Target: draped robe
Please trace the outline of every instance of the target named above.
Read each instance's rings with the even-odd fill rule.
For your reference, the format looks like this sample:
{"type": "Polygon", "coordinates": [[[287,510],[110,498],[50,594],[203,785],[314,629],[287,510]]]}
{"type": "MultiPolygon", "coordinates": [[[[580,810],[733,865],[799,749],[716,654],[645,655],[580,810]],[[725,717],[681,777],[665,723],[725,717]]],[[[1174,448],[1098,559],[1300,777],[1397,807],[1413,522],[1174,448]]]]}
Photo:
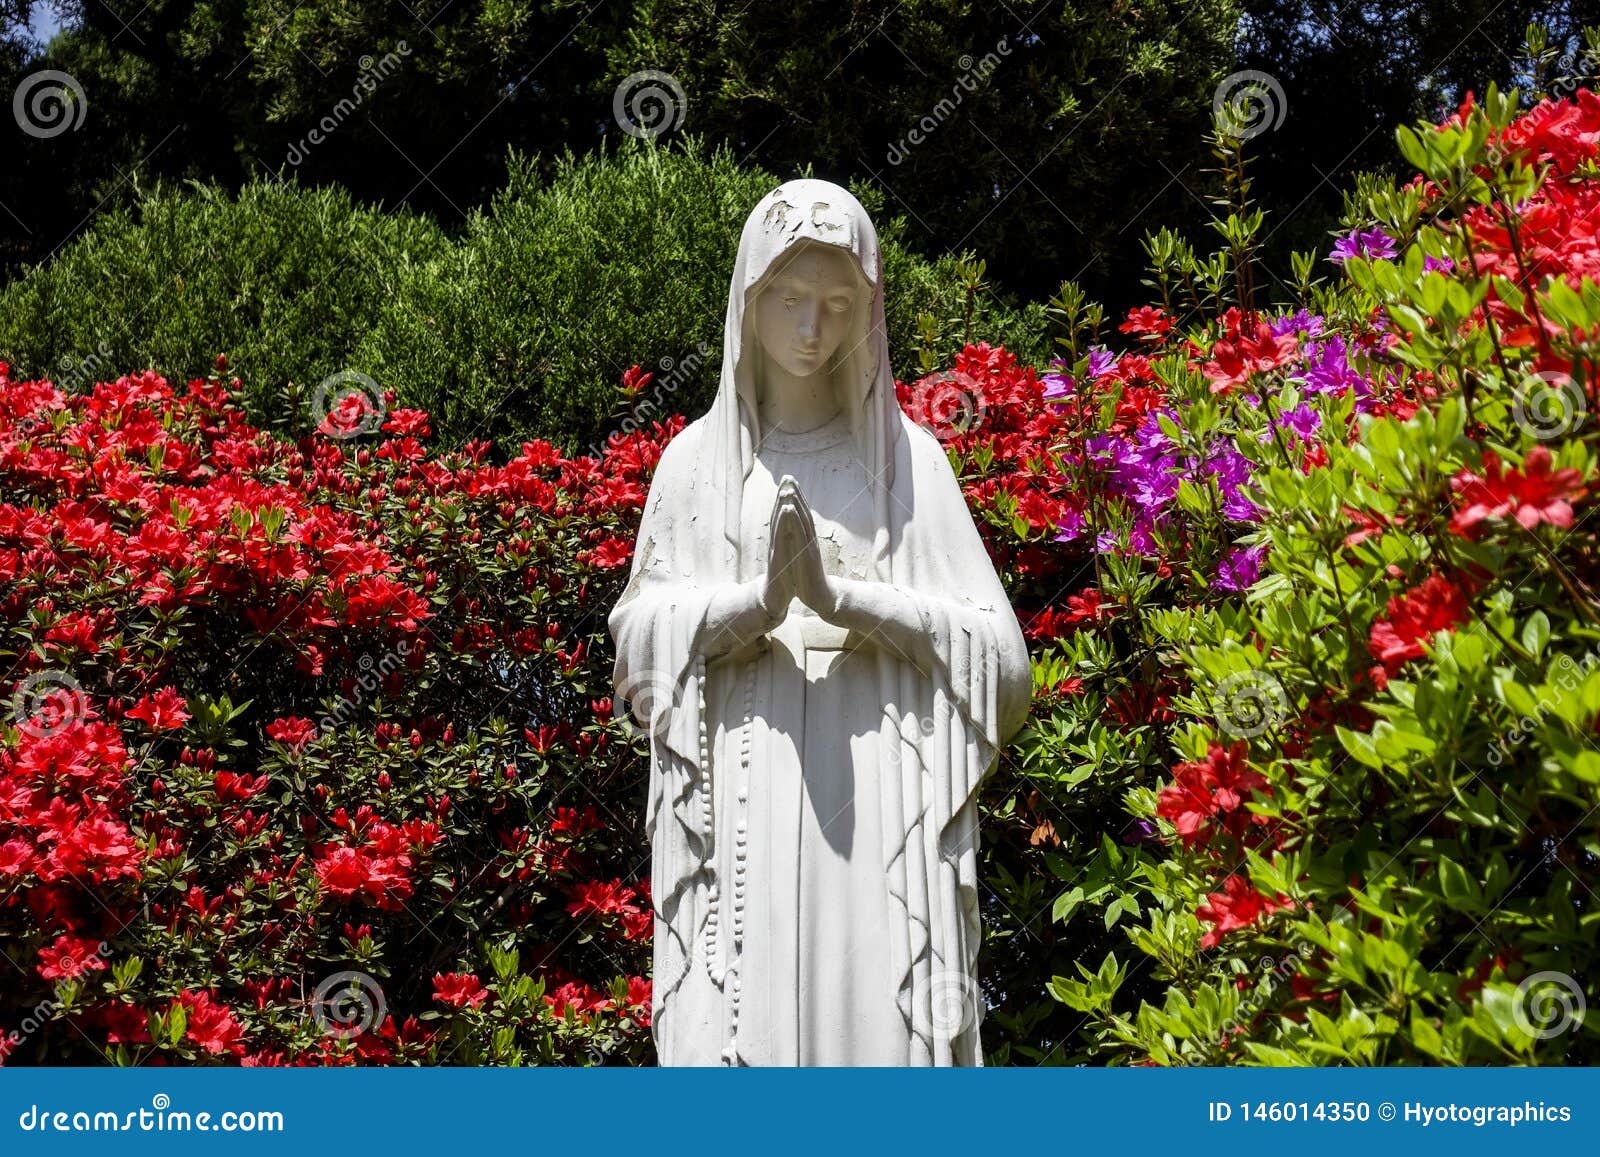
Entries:
{"type": "Polygon", "coordinates": [[[981,1064],[976,790],[1026,711],[1030,678],[1021,634],[939,442],[900,414],[889,374],[875,233],[854,197],[821,181],[786,184],[759,204],[746,226],[730,294],[722,385],[712,410],[667,446],[648,497],[628,587],[610,620],[617,648],[617,686],[651,740],[649,822],[655,915],[653,1027],[662,1064],[981,1064]],[[800,238],[837,245],[855,258],[871,298],[838,368],[845,412],[824,430],[797,436],[758,430],[746,310],[776,258],[800,238]],[[912,649],[886,631],[850,631],[822,620],[795,601],[777,629],[729,650],[706,644],[707,614],[719,589],[763,574],[777,479],[796,477],[815,517],[825,570],[835,577],[888,584],[913,611],[923,644],[912,649]]]}

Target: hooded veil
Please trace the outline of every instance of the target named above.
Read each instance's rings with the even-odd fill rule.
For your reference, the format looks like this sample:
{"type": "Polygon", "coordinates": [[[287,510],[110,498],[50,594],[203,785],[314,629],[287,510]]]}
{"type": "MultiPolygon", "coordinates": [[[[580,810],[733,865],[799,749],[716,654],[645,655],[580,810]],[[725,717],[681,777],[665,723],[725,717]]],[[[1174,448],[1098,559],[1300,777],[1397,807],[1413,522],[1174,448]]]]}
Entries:
{"type": "MultiPolygon", "coordinates": [[[[849,253],[864,289],[831,369],[853,450],[867,481],[872,531],[862,578],[891,587],[928,643],[922,661],[867,641],[848,667],[851,699],[882,705],[870,741],[856,745],[855,791],[872,791],[874,874],[885,894],[871,898],[889,926],[881,960],[863,961],[863,983],[884,983],[895,1006],[890,1041],[874,1041],[869,1055],[904,1064],[981,1064],[977,1027],[984,1007],[975,972],[978,934],[976,788],[1026,714],[1030,679],[1022,636],[939,442],[903,417],[896,400],[885,329],[882,270],[876,233],[862,206],[846,190],[826,182],[799,179],[763,197],[745,223],[730,287],[719,389],[709,413],[680,433],[663,454],[647,501],[629,585],[609,621],[617,645],[616,692],[650,736],[651,770],[647,818],[653,842],[652,890],[655,904],[654,1030],[662,1063],[741,1063],[739,931],[745,919],[783,922],[790,912],[743,910],[744,822],[724,815],[730,775],[759,779],[779,755],[759,725],[769,711],[759,653],[719,659],[696,652],[717,591],[761,575],[741,541],[741,503],[762,445],[752,304],[780,257],[805,241],[849,253]],[[726,846],[738,839],[738,878],[730,882],[726,846]],[[739,702],[743,707],[723,716],[706,703],[739,702]]],[[[799,1064],[811,1053],[803,1024],[770,1031],[799,1043],[768,1061],[799,1064]]]]}

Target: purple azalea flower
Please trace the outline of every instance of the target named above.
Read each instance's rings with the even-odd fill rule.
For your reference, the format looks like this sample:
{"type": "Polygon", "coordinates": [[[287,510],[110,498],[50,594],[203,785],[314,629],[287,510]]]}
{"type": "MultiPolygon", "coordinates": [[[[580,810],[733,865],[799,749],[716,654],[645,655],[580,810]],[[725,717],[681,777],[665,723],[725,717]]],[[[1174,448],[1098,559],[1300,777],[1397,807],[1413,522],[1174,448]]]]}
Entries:
{"type": "Polygon", "coordinates": [[[1338,239],[1328,259],[1338,264],[1342,264],[1351,257],[1363,257],[1369,259],[1383,259],[1395,257],[1397,253],[1396,241],[1377,227],[1364,231],[1359,230],[1346,237],[1338,239]]]}
{"type": "Polygon", "coordinates": [[[1280,428],[1289,430],[1303,441],[1310,442],[1321,425],[1321,415],[1307,403],[1303,401],[1299,406],[1280,415],[1275,424],[1280,428]]]}
{"type": "Polygon", "coordinates": [[[1089,362],[1087,373],[1090,379],[1096,379],[1111,371],[1115,367],[1117,360],[1117,355],[1106,349],[1096,347],[1089,350],[1088,358],[1089,362]]]}
{"type": "Polygon", "coordinates": [[[1423,272],[1436,272],[1449,273],[1455,270],[1455,263],[1448,258],[1430,256],[1425,257],[1423,265],[1423,272]]]}
{"type": "Polygon", "coordinates": [[[1263,545],[1249,548],[1234,548],[1220,561],[1214,585],[1217,589],[1237,593],[1251,587],[1257,580],[1266,549],[1263,545]]]}
{"type": "Polygon", "coordinates": [[[1062,358],[1054,358],[1050,363],[1049,371],[1039,375],[1039,379],[1045,386],[1042,397],[1045,401],[1056,402],[1063,400],[1073,389],[1075,382],[1069,372],[1070,365],[1062,358]]]}
{"type": "Polygon", "coordinates": [[[1152,822],[1142,819],[1138,819],[1131,822],[1123,833],[1123,842],[1128,845],[1133,846],[1154,842],[1158,840],[1158,829],[1152,822]]]}
{"type": "Polygon", "coordinates": [[[1096,435],[1085,441],[1090,461],[1104,472],[1113,493],[1131,503],[1142,517],[1153,518],[1158,517],[1175,496],[1180,478],[1179,460],[1154,416],[1148,414],[1131,438],[1108,434],[1096,435]]]}
{"type": "Polygon", "coordinates": [[[1083,531],[1085,521],[1082,512],[1068,507],[1064,512],[1062,519],[1057,525],[1057,532],[1054,536],[1054,542],[1069,542],[1078,538],[1083,531]]]}
{"type": "Polygon", "coordinates": [[[1251,481],[1251,462],[1229,443],[1224,441],[1202,467],[1202,472],[1216,478],[1222,498],[1221,510],[1224,516],[1232,521],[1245,522],[1255,521],[1259,516],[1259,510],[1246,493],[1251,481]]]}
{"type": "Polygon", "coordinates": [[[1334,334],[1322,343],[1309,343],[1304,349],[1306,367],[1304,381],[1308,392],[1338,396],[1352,390],[1361,398],[1370,392],[1364,377],[1350,364],[1348,347],[1343,337],[1334,334]]]}
{"type": "Polygon", "coordinates": [[[1318,336],[1324,328],[1324,319],[1319,315],[1313,315],[1303,308],[1294,314],[1287,314],[1274,320],[1269,323],[1272,333],[1279,338],[1288,334],[1298,334],[1310,337],[1318,336]]]}
{"type": "Polygon", "coordinates": [[[1150,524],[1142,521],[1135,521],[1127,530],[1127,546],[1124,552],[1120,539],[1121,531],[1107,531],[1099,533],[1096,543],[1096,550],[1102,554],[1153,555],[1157,548],[1150,524]]]}

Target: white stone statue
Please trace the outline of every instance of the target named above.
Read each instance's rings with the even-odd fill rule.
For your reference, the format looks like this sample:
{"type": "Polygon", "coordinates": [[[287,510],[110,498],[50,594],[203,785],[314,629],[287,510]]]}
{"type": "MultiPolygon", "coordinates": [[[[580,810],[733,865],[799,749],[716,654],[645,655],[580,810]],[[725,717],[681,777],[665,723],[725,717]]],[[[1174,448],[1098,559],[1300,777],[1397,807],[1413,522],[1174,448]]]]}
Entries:
{"type": "Polygon", "coordinates": [[[888,358],[880,255],[874,227],[853,195],[827,181],[793,180],[764,197],[746,221],[731,282],[719,392],[711,410],[665,449],[647,502],[628,587],[609,622],[617,647],[616,690],[651,736],[650,822],[655,913],[654,1032],[661,1063],[669,1065],[979,1065],[982,1001],[974,971],[979,941],[976,787],[1027,713],[1031,679],[1023,638],[939,441],[901,415],[888,358]]]}

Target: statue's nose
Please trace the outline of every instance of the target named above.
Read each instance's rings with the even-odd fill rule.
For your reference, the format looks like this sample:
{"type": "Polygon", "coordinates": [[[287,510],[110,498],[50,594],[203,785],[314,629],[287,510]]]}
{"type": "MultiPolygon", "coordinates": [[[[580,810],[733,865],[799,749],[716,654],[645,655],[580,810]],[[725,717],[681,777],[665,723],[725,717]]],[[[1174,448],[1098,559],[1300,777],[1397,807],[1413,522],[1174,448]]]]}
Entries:
{"type": "Polygon", "coordinates": [[[813,302],[802,307],[798,321],[798,335],[804,339],[813,340],[819,335],[819,307],[817,303],[813,302]]]}

